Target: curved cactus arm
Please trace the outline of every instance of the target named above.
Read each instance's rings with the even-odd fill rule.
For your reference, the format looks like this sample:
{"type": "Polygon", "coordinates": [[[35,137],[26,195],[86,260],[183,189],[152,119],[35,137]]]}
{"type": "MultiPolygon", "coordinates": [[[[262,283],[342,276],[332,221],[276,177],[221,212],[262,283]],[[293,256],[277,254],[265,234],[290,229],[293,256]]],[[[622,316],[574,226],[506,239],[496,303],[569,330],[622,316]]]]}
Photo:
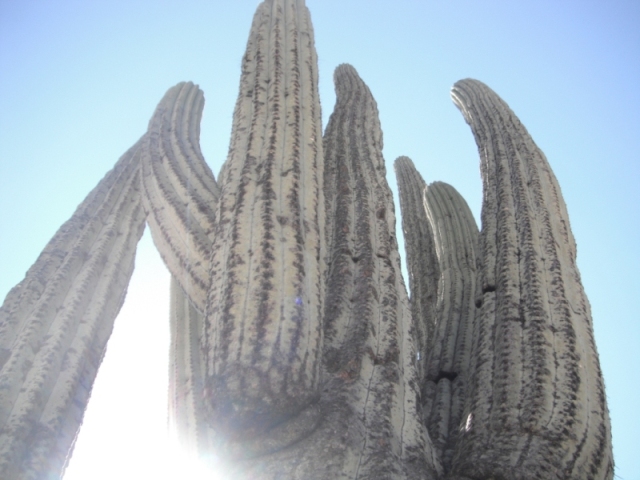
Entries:
{"type": "Polygon", "coordinates": [[[124,300],[127,286],[133,270],[136,245],[144,230],[145,214],[140,201],[139,157],[141,140],[127,152],[77,209],[71,218],[60,228],[21,282],[8,294],[0,313],[0,477],[15,479],[49,478],[60,475],[79,428],[92,386],[117,314],[124,300]]]}
{"type": "Polygon", "coordinates": [[[341,65],[336,69],[335,78],[337,101],[325,132],[325,190],[328,218],[332,218],[329,234],[329,260],[325,309],[325,365],[331,380],[342,384],[352,416],[349,421],[354,441],[350,455],[354,457],[349,478],[436,478],[439,467],[428,437],[418,415],[418,390],[410,310],[405,286],[401,276],[400,261],[395,233],[395,216],[392,195],[385,177],[385,167],[382,152],[382,136],[376,103],[368,88],[351,65],[341,65]]]}
{"type": "Polygon", "coordinates": [[[433,333],[437,324],[435,310],[436,306],[438,282],[440,275],[440,268],[436,251],[432,227],[428,219],[423,199],[424,190],[426,185],[410,158],[404,156],[397,158],[394,164],[398,186],[402,218],[402,225],[405,242],[406,261],[409,277],[411,312],[415,331],[414,335],[416,344],[416,364],[420,385],[424,385],[425,373],[425,364],[429,350],[429,345],[433,340],[433,333]]]}
{"type": "Polygon", "coordinates": [[[298,413],[318,398],[322,331],[322,262],[324,254],[324,203],[321,190],[322,170],[321,120],[318,92],[317,60],[308,10],[300,0],[267,0],[257,8],[243,62],[239,96],[235,109],[229,155],[219,178],[221,189],[218,224],[215,231],[210,276],[213,280],[207,302],[205,321],[206,379],[210,422],[222,442],[233,448],[232,443],[255,438],[298,413]]]}
{"type": "Polygon", "coordinates": [[[480,281],[482,288],[481,311],[475,336],[473,382],[468,403],[468,422],[458,446],[453,468],[454,477],[551,479],[581,478],[610,479],[613,475],[610,426],[602,378],[594,340],[589,303],[584,293],[576,263],[576,250],[565,205],[556,179],[545,157],[507,104],[485,85],[475,80],[464,80],[455,84],[451,95],[470,125],[479,148],[484,189],[480,243],[483,259],[480,281]]]}
{"type": "Polygon", "coordinates": [[[150,122],[142,155],[142,178],[144,206],[148,213],[148,221],[154,242],[171,273],[196,308],[203,313],[210,284],[209,265],[219,189],[212,173],[201,154],[199,146],[199,127],[204,101],[203,93],[193,84],[189,82],[179,84],[169,89],[158,106],[150,122]]]}
{"type": "Polygon", "coordinates": [[[425,415],[428,431],[441,457],[445,471],[449,469],[454,448],[460,429],[469,376],[474,323],[476,312],[475,300],[476,292],[478,229],[472,214],[465,200],[452,186],[441,182],[434,182],[428,186],[424,192],[425,211],[434,233],[434,242],[440,268],[436,309],[436,327],[426,361],[425,415]]]}

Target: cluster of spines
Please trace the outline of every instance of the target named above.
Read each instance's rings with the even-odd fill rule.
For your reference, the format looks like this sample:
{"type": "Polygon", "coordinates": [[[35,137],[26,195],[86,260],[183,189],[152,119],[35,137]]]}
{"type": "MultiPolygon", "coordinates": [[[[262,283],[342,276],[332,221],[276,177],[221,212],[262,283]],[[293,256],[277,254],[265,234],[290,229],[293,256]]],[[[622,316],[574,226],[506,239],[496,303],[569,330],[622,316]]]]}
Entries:
{"type": "Polygon", "coordinates": [[[239,97],[236,105],[229,155],[220,175],[219,217],[213,242],[210,277],[215,279],[208,296],[205,323],[206,376],[208,400],[213,406],[209,419],[221,434],[246,431],[239,438],[257,435],[300,411],[318,396],[321,343],[322,272],[324,208],[321,189],[322,159],[320,108],[317,87],[317,65],[309,14],[303,2],[291,0],[272,0],[261,3],[256,12],[243,62],[239,97]]]}
{"type": "Polygon", "coordinates": [[[23,281],[10,292],[0,310],[0,340],[3,357],[0,366],[0,474],[2,478],[23,479],[40,478],[48,472],[59,472],[64,468],[83,416],[97,370],[102,359],[114,320],[121,306],[132,271],[136,245],[143,232],[145,216],[140,199],[139,184],[140,180],[139,165],[140,146],[139,142],[120,159],[115,167],[98,185],[50,241],[23,281]]]}
{"type": "Polygon", "coordinates": [[[474,335],[472,382],[467,402],[469,420],[466,431],[458,444],[453,473],[462,476],[480,473],[486,476],[509,476],[513,478],[610,478],[613,474],[608,413],[594,339],[589,307],[575,263],[576,250],[565,205],[557,182],[546,159],[509,107],[485,85],[475,80],[462,80],[453,87],[452,97],[472,129],[480,152],[484,192],[480,246],[482,254],[480,311],[474,335]]]}

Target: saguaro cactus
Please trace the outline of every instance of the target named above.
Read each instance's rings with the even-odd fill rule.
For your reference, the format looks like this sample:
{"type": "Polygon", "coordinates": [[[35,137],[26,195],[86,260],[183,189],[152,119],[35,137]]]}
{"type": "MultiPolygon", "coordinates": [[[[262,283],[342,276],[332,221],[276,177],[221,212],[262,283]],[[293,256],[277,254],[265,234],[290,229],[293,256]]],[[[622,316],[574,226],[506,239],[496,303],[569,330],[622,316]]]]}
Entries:
{"type": "Polygon", "coordinates": [[[191,83],[176,84],[162,99],[140,141],[127,152],[54,237],[23,280],[9,293],[0,311],[0,478],[47,479],[61,475],[80,423],[102,355],[131,274],[136,245],[146,222],[171,275],[170,423],[188,448],[226,459],[235,478],[348,479],[611,479],[613,474],[609,420],[588,305],[575,263],[575,246],[559,187],[547,161],[507,105],[482,83],[469,79],[455,84],[452,96],[471,126],[480,150],[484,191],[481,234],[462,198],[451,186],[437,182],[427,186],[408,157],[396,161],[410,274],[411,301],[401,275],[392,196],[385,177],[381,130],[375,99],[353,67],[341,64],[335,72],[337,102],[323,138],[321,133],[316,56],[309,14],[302,0],[265,0],[257,9],[244,58],[229,155],[217,183],[199,150],[199,120],[204,104],[202,92],[191,83]]]}

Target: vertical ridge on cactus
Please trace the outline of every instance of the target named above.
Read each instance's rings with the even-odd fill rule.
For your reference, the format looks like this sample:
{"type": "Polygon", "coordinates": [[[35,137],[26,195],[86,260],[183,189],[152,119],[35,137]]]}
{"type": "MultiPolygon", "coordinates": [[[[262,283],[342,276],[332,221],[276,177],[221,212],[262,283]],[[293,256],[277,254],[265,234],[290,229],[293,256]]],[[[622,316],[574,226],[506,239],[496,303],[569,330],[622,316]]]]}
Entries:
{"type": "Polygon", "coordinates": [[[507,476],[511,478],[610,478],[613,473],[610,438],[610,427],[601,373],[594,341],[589,304],[584,293],[575,261],[576,249],[560,188],[546,159],[512,111],[493,91],[477,80],[464,80],[455,84],[451,95],[471,127],[479,148],[484,189],[480,243],[482,258],[480,281],[482,290],[481,309],[475,339],[475,366],[468,404],[470,426],[458,445],[453,471],[460,475],[507,476]]]}

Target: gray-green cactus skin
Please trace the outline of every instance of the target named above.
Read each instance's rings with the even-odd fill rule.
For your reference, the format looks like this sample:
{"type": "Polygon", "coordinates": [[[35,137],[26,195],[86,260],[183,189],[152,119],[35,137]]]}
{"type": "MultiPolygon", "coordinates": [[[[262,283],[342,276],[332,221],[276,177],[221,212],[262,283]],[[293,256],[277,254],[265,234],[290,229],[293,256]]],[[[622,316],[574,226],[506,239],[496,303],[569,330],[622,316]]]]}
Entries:
{"type": "Polygon", "coordinates": [[[256,10],[243,63],[229,154],[217,182],[199,150],[199,124],[204,104],[203,92],[189,82],[171,87],[153,114],[146,133],[117,163],[55,235],[22,282],[10,291],[0,311],[0,479],[59,479],[68,460],[114,320],[122,304],[133,267],[136,246],[146,223],[171,274],[169,425],[185,447],[206,457],[217,456],[228,466],[231,478],[286,479],[613,479],[613,465],[609,419],[588,304],[575,262],[576,249],[559,187],[547,161],[513,113],[488,87],[472,79],[458,82],[451,93],[478,141],[484,187],[481,233],[462,197],[451,186],[437,182],[428,186],[406,156],[396,161],[411,291],[410,300],[401,275],[394,206],[382,152],[382,134],[375,99],[353,67],[341,64],[335,71],[336,106],[322,137],[316,54],[310,17],[303,0],[264,0],[256,10]]]}

